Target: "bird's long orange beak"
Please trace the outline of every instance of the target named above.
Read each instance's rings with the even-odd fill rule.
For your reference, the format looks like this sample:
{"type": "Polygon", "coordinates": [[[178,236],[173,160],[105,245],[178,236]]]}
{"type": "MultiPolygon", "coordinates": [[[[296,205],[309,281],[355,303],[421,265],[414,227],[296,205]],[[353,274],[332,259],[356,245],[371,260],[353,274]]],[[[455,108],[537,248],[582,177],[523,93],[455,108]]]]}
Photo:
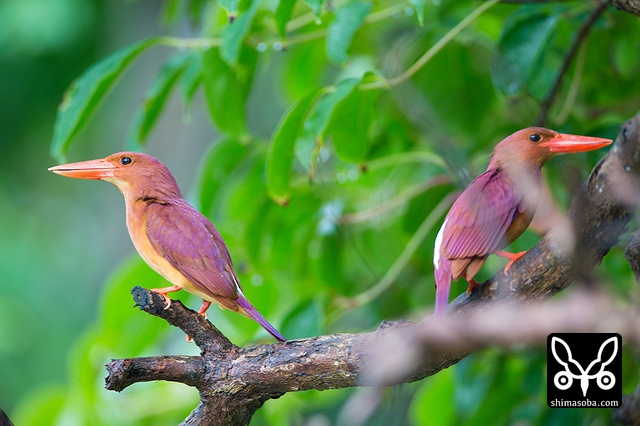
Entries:
{"type": "Polygon", "coordinates": [[[95,179],[95,180],[114,177],[114,171],[116,170],[116,166],[104,159],[99,159],[80,162],[65,164],[49,168],[48,170],[57,174],[68,177],[82,179],[95,179]]]}
{"type": "Polygon", "coordinates": [[[598,149],[610,144],[614,141],[610,139],[558,133],[557,135],[548,141],[541,144],[539,146],[547,147],[551,153],[574,153],[585,152],[598,149]]]}

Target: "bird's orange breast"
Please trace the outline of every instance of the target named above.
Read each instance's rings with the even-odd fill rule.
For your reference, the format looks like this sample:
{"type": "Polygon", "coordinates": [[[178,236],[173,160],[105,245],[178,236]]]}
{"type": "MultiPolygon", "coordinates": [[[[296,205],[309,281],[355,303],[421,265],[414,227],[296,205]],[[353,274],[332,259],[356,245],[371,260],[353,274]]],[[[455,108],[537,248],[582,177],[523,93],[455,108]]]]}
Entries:
{"type": "Polygon", "coordinates": [[[147,204],[135,201],[126,203],[127,207],[126,221],[128,230],[132,241],[138,253],[151,268],[171,283],[179,286],[190,293],[194,294],[203,299],[219,304],[216,300],[201,291],[195,286],[166,260],[163,255],[156,250],[148,237],[146,224],[147,218],[146,210],[147,204]]]}

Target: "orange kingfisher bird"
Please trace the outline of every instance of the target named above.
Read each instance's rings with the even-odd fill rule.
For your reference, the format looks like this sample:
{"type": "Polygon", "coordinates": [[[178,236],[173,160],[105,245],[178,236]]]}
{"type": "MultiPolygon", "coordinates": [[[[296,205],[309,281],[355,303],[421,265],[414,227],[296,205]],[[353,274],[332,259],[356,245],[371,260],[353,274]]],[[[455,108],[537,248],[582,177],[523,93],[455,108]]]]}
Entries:
{"type": "Polygon", "coordinates": [[[551,158],[559,154],[591,151],[611,144],[611,139],[564,134],[540,127],[530,127],[514,133],[496,145],[487,170],[476,178],[457,199],[446,216],[443,224],[436,237],[434,251],[434,268],[436,287],[436,315],[444,314],[448,300],[451,281],[464,277],[469,283],[469,292],[477,284],[473,278],[491,253],[510,259],[504,271],[509,270],[512,263],[525,253],[508,253],[501,250],[524,232],[533,218],[542,186],[541,167],[551,158]]]}
{"type": "Polygon", "coordinates": [[[239,313],[256,321],[278,341],[285,342],[284,338],[250,303],[244,295],[227,248],[219,232],[207,218],[184,200],[174,178],[166,166],[152,156],[134,152],[122,152],[100,159],[60,165],[47,169],[55,173],[72,178],[102,180],[112,183],[121,191],[125,198],[127,228],[135,248],[148,265],[174,285],[164,288],[150,290],[165,297],[168,308],[172,301],[166,294],[184,289],[204,300],[198,314],[204,315],[212,302],[219,306],[239,313]]]}

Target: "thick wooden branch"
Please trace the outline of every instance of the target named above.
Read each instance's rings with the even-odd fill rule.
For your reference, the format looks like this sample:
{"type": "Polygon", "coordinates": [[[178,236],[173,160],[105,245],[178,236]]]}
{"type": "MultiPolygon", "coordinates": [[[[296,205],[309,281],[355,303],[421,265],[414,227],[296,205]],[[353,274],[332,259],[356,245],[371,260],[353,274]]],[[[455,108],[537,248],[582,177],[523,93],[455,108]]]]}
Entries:
{"type": "Polygon", "coordinates": [[[185,316],[185,312],[190,311],[179,301],[173,301],[168,307],[163,297],[157,293],[149,291],[139,286],[135,286],[131,291],[137,307],[146,312],[164,319],[170,324],[179,328],[192,338],[198,347],[202,350],[203,354],[207,352],[230,351],[237,349],[221,332],[201,315],[189,315],[185,316]]]}
{"type": "Polygon", "coordinates": [[[157,380],[163,380],[183,383],[197,388],[200,384],[200,378],[206,371],[206,366],[202,357],[186,356],[159,356],[157,357],[150,357],[114,360],[106,366],[109,375],[106,380],[106,389],[118,391],[118,392],[135,383],[157,380]]]}
{"type": "Polygon", "coordinates": [[[611,0],[612,5],[619,9],[637,16],[640,16],[640,0],[611,0]]]}
{"type": "Polygon", "coordinates": [[[448,317],[436,323],[430,318],[417,325],[405,322],[386,323],[375,332],[356,334],[336,334],[280,343],[240,348],[232,344],[212,325],[177,301],[166,310],[162,298],[142,288],[134,288],[135,300],[144,311],[162,318],[191,335],[202,351],[201,357],[162,357],[112,361],[108,366],[107,388],[119,390],[137,381],[160,380],[178,380],[198,388],[202,400],[184,424],[246,424],[266,400],[276,398],[288,392],[312,389],[322,390],[358,386],[378,386],[420,380],[454,364],[480,347],[496,343],[506,345],[518,342],[530,342],[553,331],[570,331],[623,330],[636,336],[640,322],[628,313],[619,314],[613,306],[594,302],[585,310],[585,300],[569,308],[562,306],[554,313],[536,310],[546,306],[530,306],[531,302],[543,300],[567,287],[574,279],[585,277],[611,248],[626,229],[640,197],[640,114],[624,125],[616,142],[608,154],[594,169],[589,178],[576,194],[565,222],[556,227],[531,250],[511,267],[508,276],[501,272],[488,282],[477,286],[469,297],[462,295],[452,303],[448,317]],[[505,336],[516,336],[507,341],[505,336]]]}
{"type": "MultiPolygon", "coordinates": [[[[639,383],[631,394],[623,396],[622,404],[614,411],[613,419],[622,425],[635,426],[640,426],[640,385],[639,383]]],[[[638,283],[640,283],[640,231],[636,231],[632,235],[625,249],[625,257],[630,265],[638,283]]],[[[638,344],[636,349],[638,361],[640,361],[640,344],[638,344]]]]}

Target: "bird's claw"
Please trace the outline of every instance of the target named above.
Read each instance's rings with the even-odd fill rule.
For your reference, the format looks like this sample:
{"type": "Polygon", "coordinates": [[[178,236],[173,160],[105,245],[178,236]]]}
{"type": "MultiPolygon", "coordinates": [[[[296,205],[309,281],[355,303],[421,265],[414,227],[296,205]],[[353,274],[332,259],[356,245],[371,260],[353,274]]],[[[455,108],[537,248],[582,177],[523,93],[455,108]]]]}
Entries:
{"type": "Polygon", "coordinates": [[[166,310],[170,308],[172,301],[168,296],[166,293],[156,293],[163,297],[164,300],[166,305],[165,306],[163,309],[166,310]]]}
{"type": "Polygon", "coordinates": [[[515,258],[514,260],[510,260],[505,266],[504,271],[505,276],[507,276],[511,267],[515,261],[515,258]]]}
{"type": "Polygon", "coordinates": [[[165,303],[165,307],[162,309],[166,310],[170,308],[172,301],[172,299],[168,297],[168,296],[166,293],[157,291],[155,289],[151,289],[151,291],[159,295],[164,298],[165,303]]]}
{"type": "MultiPolygon", "coordinates": [[[[203,300],[203,304],[198,312],[199,316],[200,314],[206,321],[208,318],[208,314],[205,312],[209,307],[211,303],[203,300]]],[[[192,343],[193,339],[188,335],[186,335],[186,340],[188,343],[192,343]]]]}
{"type": "Polygon", "coordinates": [[[509,259],[509,260],[505,267],[504,268],[504,274],[507,275],[510,269],[514,262],[524,255],[527,251],[524,251],[516,253],[511,253],[502,251],[498,251],[495,253],[499,256],[509,259]]]}
{"type": "Polygon", "coordinates": [[[468,298],[470,296],[473,290],[479,283],[476,281],[472,279],[468,279],[468,285],[469,283],[466,293],[468,298]]]}

